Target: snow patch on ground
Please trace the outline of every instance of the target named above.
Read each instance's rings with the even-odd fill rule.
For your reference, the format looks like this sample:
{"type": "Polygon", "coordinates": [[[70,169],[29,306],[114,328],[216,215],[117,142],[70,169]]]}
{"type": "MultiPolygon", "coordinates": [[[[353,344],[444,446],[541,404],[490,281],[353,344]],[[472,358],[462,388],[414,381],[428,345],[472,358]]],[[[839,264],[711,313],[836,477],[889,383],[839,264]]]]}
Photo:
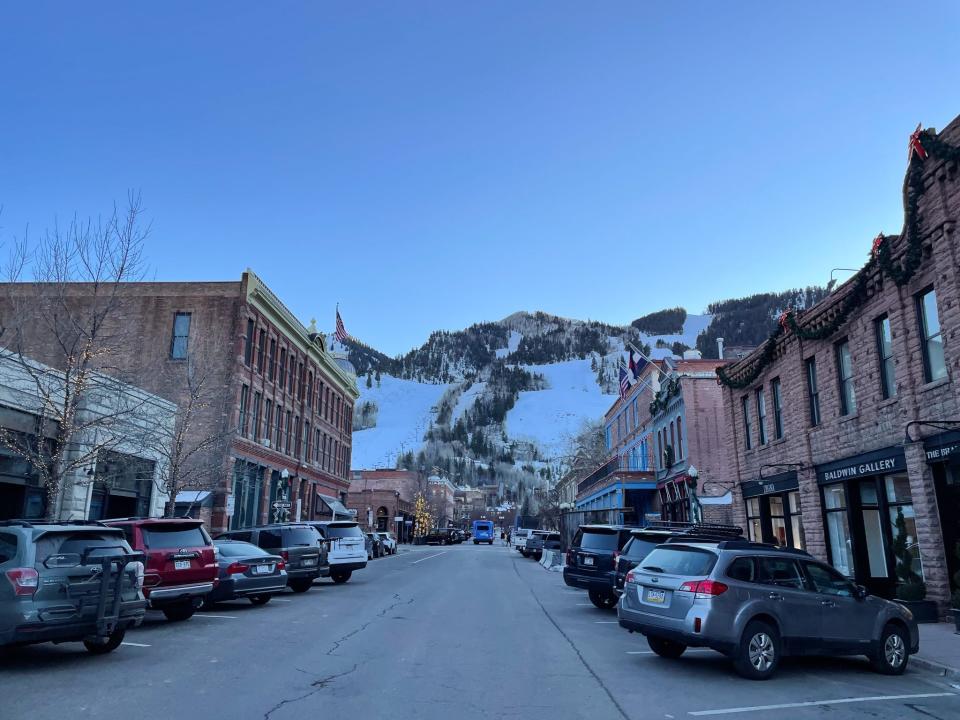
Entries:
{"type": "Polygon", "coordinates": [[[400,450],[417,452],[422,445],[424,435],[436,413],[434,409],[448,386],[440,384],[430,384],[400,379],[384,374],[379,387],[366,388],[363,383],[359,383],[361,396],[357,403],[372,402],[378,406],[378,418],[376,427],[353,432],[351,467],[357,469],[363,469],[394,466],[400,450]]]}
{"type": "Polygon", "coordinates": [[[496,349],[495,354],[498,359],[502,359],[506,357],[517,350],[520,342],[523,337],[522,333],[512,329],[508,341],[508,346],[505,348],[496,349]]]}
{"type": "Polygon", "coordinates": [[[585,421],[600,419],[618,396],[602,393],[596,381],[596,377],[588,359],[567,361],[548,365],[523,365],[527,371],[543,375],[547,383],[547,389],[521,392],[514,407],[507,414],[506,425],[510,438],[534,441],[548,458],[556,457],[566,452],[569,440],[581,430],[585,421]]]}
{"type": "Polygon", "coordinates": [[[479,396],[483,393],[487,386],[487,382],[474,382],[469,389],[461,393],[457,403],[453,410],[451,417],[451,427],[457,420],[461,418],[464,414],[474,403],[479,396]]]}

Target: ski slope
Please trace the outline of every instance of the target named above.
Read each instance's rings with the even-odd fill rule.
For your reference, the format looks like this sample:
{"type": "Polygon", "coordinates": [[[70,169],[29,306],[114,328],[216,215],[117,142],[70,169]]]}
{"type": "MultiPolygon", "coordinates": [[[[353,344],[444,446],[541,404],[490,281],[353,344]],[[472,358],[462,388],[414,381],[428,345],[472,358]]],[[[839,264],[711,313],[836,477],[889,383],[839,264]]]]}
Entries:
{"type": "Polygon", "coordinates": [[[400,379],[384,374],[379,387],[366,388],[362,382],[357,384],[362,396],[356,403],[373,402],[379,407],[376,427],[353,432],[351,466],[355,469],[367,469],[395,466],[398,453],[412,450],[416,452],[423,444],[423,437],[436,414],[434,409],[448,385],[432,384],[400,379]]]}
{"type": "Polygon", "coordinates": [[[511,439],[521,439],[535,442],[547,458],[554,458],[566,452],[571,438],[581,431],[585,421],[595,421],[602,417],[616,399],[616,395],[603,394],[596,381],[596,376],[590,365],[590,360],[573,360],[553,364],[524,366],[525,370],[543,375],[548,385],[546,390],[520,392],[514,407],[507,413],[506,428],[511,439]]]}

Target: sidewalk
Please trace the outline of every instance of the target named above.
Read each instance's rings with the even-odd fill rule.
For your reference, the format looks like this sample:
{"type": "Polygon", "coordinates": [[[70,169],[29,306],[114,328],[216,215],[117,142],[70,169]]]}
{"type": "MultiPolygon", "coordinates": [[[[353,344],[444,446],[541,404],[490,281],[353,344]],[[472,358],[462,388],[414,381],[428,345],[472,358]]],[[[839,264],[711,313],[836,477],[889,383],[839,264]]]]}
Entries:
{"type": "Polygon", "coordinates": [[[920,624],[920,652],[911,658],[910,662],[912,666],[935,672],[940,675],[955,679],[960,679],[960,635],[955,633],[955,625],[951,623],[920,624]]]}

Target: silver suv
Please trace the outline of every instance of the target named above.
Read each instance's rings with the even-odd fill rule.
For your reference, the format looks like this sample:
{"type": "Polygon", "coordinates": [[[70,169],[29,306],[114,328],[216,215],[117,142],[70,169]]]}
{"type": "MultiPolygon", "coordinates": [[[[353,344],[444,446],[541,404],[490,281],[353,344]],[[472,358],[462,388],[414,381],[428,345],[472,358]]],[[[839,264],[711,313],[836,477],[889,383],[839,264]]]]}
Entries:
{"type": "Polygon", "coordinates": [[[910,655],[919,651],[919,632],[911,611],[899,604],[869,595],[866,590],[803,551],[743,541],[726,541],[717,543],[672,542],[658,546],[635,568],[627,574],[624,591],[618,603],[619,625],[630,631],[646,634],[651,649],[663,658],[679,658],[688,646],[712,648],[732,658],[736,672],[750,679],[767,679],[774,674],[783,655],[867,655],[876,670],[889,675],[904,672],[910,655]]]}

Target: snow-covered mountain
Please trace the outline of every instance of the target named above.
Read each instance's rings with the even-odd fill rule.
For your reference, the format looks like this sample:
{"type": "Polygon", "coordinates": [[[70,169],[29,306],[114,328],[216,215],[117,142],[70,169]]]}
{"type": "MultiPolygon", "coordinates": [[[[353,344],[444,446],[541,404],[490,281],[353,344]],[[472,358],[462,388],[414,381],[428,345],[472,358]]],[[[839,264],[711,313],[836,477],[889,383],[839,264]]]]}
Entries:
{"type": "Polygon", "coordinates": [[[502,479],[509,488],[523,482],[527,488],[551,478],[559,471],[571,440],[587,422],[599,420],[617,397],[617,362],[630,342],[654,359],[695,347],[697,336],[710,325],[711,316],[675,314],[625,327],[564,318],[538,313],[517,312],[497,322],[477,324],[459,332],[434,332],[422,346],[394,359],[360,343],[348,341],[349,358],[357,370],[361,396],[356,406],[352,467],[357,468],[392,467],[439,467],[455,479],[473,485],[502,479]],[[635,325],[673,331],[656,334],[639,329],[635,325]]]}

